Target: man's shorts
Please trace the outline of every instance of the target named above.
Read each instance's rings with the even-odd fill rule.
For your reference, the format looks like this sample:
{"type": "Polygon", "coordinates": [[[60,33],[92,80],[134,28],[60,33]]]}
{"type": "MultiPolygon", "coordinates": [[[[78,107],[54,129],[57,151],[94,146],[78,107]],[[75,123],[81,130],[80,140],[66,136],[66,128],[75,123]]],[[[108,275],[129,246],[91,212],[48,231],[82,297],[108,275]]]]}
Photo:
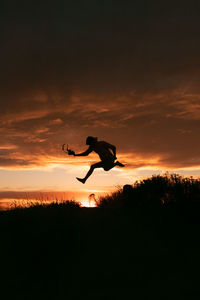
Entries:
{"type": "Polygon", "coordinates": [[[109,158],[111,159],[107,159],[102,161],[103,165],[103,169],[106,171],[108,171],[114,167],[114,163],[115,159],[113,158],[109,158]]]}

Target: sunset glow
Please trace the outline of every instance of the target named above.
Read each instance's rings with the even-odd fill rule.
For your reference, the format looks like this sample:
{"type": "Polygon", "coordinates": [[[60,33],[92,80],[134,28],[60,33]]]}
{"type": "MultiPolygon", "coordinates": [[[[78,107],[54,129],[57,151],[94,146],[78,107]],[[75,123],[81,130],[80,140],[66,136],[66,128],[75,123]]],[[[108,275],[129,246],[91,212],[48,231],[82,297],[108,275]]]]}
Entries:
{"type": "Polygon", "coordinates": [[[142,3],[112,4],[108,1],[104,6],[96,3],[74,4],[55,4],[55,8],[50,5],[44,9],[42,3],[36,5],[38,12],[34,14],[35,8],[24,9],[16,8],[16,18],[10,13],[11,9],[9,5],[2,14],[4,37],[2,41],[1,85],[0,94],[1,103],[0,120],[0,188],[1,192],[20,191],[63,191],[85,203],[89,194],[97,190],[101,193],[111,192],[117,185],[132,184],[137,180],[156,174],[160,174],[167,171],[189,176],[200,176],[199,133],[200,120],[199,55],[200,45],[198,37],[198,9],[189,9],[187,5],[163,7],[161,3],[148,5],[142,3]],[[127,166],[122,169],[116,167],[108,172],[98,168],[84,186],[75,177],[84,177],[92,163],[99,161],[99,157],[93,153],[86,157],[77,157],[69,156],[60,149],[65,142],[71,149],[78,153],[86,150],[85,139],[91,135],[117,146],[117,158],[127,166]]]}

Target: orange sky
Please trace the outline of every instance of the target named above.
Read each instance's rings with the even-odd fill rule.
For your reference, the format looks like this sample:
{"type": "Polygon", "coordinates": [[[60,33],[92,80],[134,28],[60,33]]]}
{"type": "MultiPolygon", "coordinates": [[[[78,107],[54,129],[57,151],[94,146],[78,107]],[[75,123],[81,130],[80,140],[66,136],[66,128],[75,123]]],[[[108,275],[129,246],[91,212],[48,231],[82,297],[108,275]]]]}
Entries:
{"type": "Polygon", "coordinates": [[[39,1],[30,1],[11,8],[9,2],[2,7],[0,20],[2,33],[1,50],[0,99],[1,103],[0,118],[0,189],[6,191],[39,190],[72,191],[89,193],[95,190],[100,191],[110,190],[115,186],[133,182],[137,179],[168,171],[189,175],[200,176],[199,136],[200,122],[199,53],[200,49],[199,32],[199,3],[193,5],[183,0],[180,7],[177,1],[169,1],[155,4],[145,1],[112,2],[86,1],[78,3],[66,2],[45,5],[39,1]],[[67,157],[61,150],[61,144],[68,143],[75,152],[86,150],[85,139],[89,135],[96,136],[117,146],[117,156],[127,167],[123,169],[114,169],[108,173],[97,169],[85,186],[76,181],[75,176],[84,176],[93,161],[98,161],[98,157],[92,154],[89,158],[67,157]]]}

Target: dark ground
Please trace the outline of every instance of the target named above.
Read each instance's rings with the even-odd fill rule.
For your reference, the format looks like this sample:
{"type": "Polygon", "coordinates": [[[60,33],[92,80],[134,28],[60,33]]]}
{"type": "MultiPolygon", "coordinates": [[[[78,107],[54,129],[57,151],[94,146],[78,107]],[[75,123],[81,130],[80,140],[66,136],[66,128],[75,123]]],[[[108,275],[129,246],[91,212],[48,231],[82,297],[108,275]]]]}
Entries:
{"type": "Polygon", "coordinates": [[[115,208],[80,208],[52,206],[47,208],[40,207],[4,212],[0,212],[1,248],[1,294],[6,296],[1,299],[88,299],[164,299],[177,299],[185,300],[200,299],[199,275],[200,271],[200,249],[198,213],[184,215],[176,210],[140,208],[127,207],[115,208]]]}

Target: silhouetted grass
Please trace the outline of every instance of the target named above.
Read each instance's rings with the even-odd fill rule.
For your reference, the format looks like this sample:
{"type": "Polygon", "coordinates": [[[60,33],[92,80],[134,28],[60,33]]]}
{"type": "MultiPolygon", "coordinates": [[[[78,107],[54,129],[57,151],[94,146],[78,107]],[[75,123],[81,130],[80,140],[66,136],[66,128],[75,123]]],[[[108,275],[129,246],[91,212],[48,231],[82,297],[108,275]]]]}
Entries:
{"type": "Polygon", "coordinates": [[[32,201],[34,200],[26,200],[24,199],[20,201],[13,201],[10,206],[10,209],[13,210],[19,210],[36,209],[40,209],[60,208],[60,209],[67,208],[80,208],[81,204],[78,202],[74,200],[65,200],[59,201],[61,200],[56,199],[50,202],[49,202],[42,200],[32,201]]]}

